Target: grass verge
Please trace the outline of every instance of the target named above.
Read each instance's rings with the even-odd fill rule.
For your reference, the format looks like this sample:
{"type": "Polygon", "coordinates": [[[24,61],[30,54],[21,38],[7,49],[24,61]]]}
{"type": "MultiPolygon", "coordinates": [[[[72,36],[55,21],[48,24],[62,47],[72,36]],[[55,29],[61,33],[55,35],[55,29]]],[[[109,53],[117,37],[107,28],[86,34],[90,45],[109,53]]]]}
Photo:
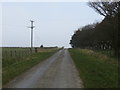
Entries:
{"type": "Polygon", "coordinates": [[[86,50],[80,49],[69,49],[69,51],[71,55],[80,74],[81,79],[82,78],[84,85],[85,88],[118,88],[118,65],[117,60],[110,59],[110,58],[104,55],[94,52],[95,51],[84,49],[86,50]]]}
{"type": "Polygon", "coordinates": [[[2,69],[2,82],[3,86],[11,80],[22,73],[26,71],[35,65],[41,62],[46,59],[52,55],[56,52],[58,51],[58,49],[56,50],[52,50],[48,52],[48,51],[41,52],[32,54],[31,56],[25,58],[19,62],[8,66],[3,68],[2,69]]]}

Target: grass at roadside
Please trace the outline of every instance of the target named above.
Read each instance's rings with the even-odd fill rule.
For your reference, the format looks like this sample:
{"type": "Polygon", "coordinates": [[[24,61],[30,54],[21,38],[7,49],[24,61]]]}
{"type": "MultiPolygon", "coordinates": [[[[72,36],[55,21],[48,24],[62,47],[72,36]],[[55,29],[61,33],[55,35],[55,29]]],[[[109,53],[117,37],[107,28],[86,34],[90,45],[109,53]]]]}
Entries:
{"type": "Polygon", "coordinates": [[[106,56],[99,53],[97,53],[91,50],[83,49],[69,49],[71,56],[73,59],[78,70],[80,74],[81,79],[82,78],[85,88],[117,88],[118,86],[118,67],[117,60],[114,60],[106,56]]]}
{"type": "Polygon", "coordinates": [[[32,67],[37,64],[46,59],[52,55],[59,50],[57,49],[49,51],[45,50],[47,51],[35,53],[30,56],[26,57],[22,60],[19,62],[8,66],[3,68],[2,71],[2,84],[4,85],[15,77],[19,75],[32,67]]]}

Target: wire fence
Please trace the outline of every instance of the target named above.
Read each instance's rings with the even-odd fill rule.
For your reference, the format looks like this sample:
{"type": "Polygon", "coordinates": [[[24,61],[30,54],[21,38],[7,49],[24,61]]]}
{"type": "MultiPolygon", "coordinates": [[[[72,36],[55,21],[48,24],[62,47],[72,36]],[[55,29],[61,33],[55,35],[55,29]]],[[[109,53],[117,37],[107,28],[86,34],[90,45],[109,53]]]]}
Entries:
{"type": "Polygon", "coordinates": [[[36,52],[36,49],[32,49],[32,50],[29,48],[3,48],[2,51],[2,66],[5,67],[12,64],[16,63],[22,60],[26,57],[27,57],[36,52]]]}

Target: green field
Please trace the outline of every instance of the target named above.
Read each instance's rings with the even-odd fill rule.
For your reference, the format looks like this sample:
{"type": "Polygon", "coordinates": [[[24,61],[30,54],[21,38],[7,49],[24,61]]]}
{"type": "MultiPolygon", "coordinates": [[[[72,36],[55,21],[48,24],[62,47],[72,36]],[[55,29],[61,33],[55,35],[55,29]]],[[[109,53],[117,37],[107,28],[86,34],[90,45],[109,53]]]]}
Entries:
{"type": "Polygon", "coordinates": [[[71,55],[78,70],[80,74],[81,79],[82,78],[85,88],[118,88],[118,60],[116,59],[111,58],[106,55],[102,54],[98,52],[98,53],[91,50],[83,49],[69,49],[71,55]]]}
{"type": "Polygon", "coordinates": [[[24,58],[29,56],[30,54],[31,56],[30,48],[2,48],[2,63],[3,67],[5,67],[18,62],[24,59],[24,58]]]}
{"type": "MultiPolygon", "coordinates": [[[[41,62],[49,57],[59,50],[59,48],[45,49],[40,49],[39,47],[38,53],[33,53],[27,56],[25,56],[21,59],[23,60],[19,59],[19,57],[14,59],[10,58],[10,56],[8,56],[9,58],[8,60],[2,59],[6,61],[3,61],[4,63],[2,67],[2,80],[3,86],[11,80],[22,73],[29,69],[35,65],[41,62]],[[6,62],[9,60],[11,61],[8,61],[12,63],[10,63],[6,62]],[[8,64],[5,64],[6,63],[8,64]]],[[[13,51],[17,49],[19,53],[19,50],[26,50],[28,49],[18,48],[14,48],[12,49],[13,51]]],[[[10,49],[11,48],[8,48],[8,52],[10,49]]]]}

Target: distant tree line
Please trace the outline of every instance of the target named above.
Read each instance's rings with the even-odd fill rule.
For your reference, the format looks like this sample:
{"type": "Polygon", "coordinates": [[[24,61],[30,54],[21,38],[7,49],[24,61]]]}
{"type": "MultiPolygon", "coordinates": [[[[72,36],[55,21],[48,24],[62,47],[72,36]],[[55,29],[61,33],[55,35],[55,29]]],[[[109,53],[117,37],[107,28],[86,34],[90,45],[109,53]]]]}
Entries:
{"type": "Polygon", "coordinates": [[[120,1],[118,2],[112,2],[112,0],[110,0],[107,2],[103,2],[100,0],[97,1],[99,2],[89,2],[88,5],[97,11],[99,14],[104,16],[105,18],[101,21],[103,22],[90,24],[78,29],[79,30],[76,30],[72,37],[70,41],[71,46],[74,48],[82,48],[97,49],[108,50],[112,50],[113,48],[114,52],[114,55],[119,55],[120,53],[120,32],[119,28],[120,24],[120,1]]]}

